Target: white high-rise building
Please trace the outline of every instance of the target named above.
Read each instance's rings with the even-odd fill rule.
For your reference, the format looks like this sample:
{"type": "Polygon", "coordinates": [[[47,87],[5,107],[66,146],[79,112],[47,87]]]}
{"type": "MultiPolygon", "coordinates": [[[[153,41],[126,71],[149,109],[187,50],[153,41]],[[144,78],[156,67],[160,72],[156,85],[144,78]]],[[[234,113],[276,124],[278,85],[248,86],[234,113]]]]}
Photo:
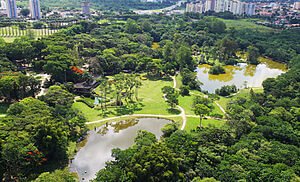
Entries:
{"type": "Polygon", "coordinates": [[[213,9],[212,4],[212,0],[206,0],[205,7],[205,12],[210,11],[214,10],[213,9]]]}
{"type": "Polygon", "coordinates": [[[7,6],[6,4],[7,10],[7,16],[10,18],[17,18],[17,11],[16,0],[7,0],[7,6]]]}
{"type": "Polygon", "coordinates": [[[231,12],[236,15],[248,15],[250,16],[255,15],[255,4],[251,3],[242,2],[239,0],[203,0],[197,3],[188,3],[186,6],[186,11],[189,12],[196,12],[201,13],[209,11],[222,12],[228,11],[231,12]]]}
{"type": "Polygon", "coordinates": [[[1,0],[1,10],[6,10],[7,9],[7,5],[5,1],[6,0],[1,0]]]}
{"type": "Polygon", "coordinates": [[[295,2],[293,7],[295,11],[296,10],[300,10],[300,1],[296,2],[295,2]]]}
{"type": "Polygon", "coordinates": [[[40,4],[39,0],[29,0],[29,2],[31,17],[33,19],[41,19],[41,15],[40,4]]]}

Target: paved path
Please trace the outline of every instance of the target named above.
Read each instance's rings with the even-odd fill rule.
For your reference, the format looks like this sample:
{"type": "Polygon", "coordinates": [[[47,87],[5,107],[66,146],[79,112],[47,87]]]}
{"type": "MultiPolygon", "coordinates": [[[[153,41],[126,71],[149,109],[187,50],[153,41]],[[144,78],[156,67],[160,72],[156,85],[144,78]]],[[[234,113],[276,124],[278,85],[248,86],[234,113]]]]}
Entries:
{"type": "MultiPolygon", "coordinates": [[[[181,112],[180,115],[182,118],[182,123],[181,130],[185,130],[184,129],[186,125],[187,119],[185,112],[185,111],[181,106],[177,105],[177,109],[178,107],[181,112]]],[[[173,87],[175,90],[177,86],[176,77],[176,76],[172,76],[173,82],[173,87]]]]}
{"type": "Polygon", "coordinates": [[[182,107],[178,105],[177,107],[179,108],[181,112],[180,115],[182,118],[182,123],[181,130],[185,130],[184,129],[186,125],[187,119],[185,112],[185,111],[182,107]]]}
{"type": "MultiPolygon", "coordinates": [[[[187,119],[187,115],[186,117],[185,111],[181,106],[177,105],[177,109],[178,107],[181,112],[179,115],[165,115],[147,114],[139,114],[125,115],[113,117],[103,119],[95,121],[85,123],[87,124],[87,125],[99,123],[111,120],[123,118],[130,117],[152,117],[165,118],[178,117],[182,117],[182,123],[181,130],[185,130],[184,129],[186,125],[187,119]]],[[[173,88],[176,88],[177,85],[175,76],[172,77],[173,81],[173,88]]]]}
{"type": "Polygon", "coordinates": [[[224,108],[216,101],[215,102],[215,103],[225,115],[226,117],[230,117],[229,116],[226,112],[224,108]]]}

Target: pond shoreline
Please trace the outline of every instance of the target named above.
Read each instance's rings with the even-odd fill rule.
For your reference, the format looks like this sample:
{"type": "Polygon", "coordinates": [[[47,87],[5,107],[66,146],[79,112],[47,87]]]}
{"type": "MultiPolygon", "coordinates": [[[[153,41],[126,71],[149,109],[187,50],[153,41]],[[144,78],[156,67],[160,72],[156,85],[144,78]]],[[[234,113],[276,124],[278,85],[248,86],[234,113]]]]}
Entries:
{"type": "Polygon", "coordinates": [[[245,63],[238,63],[235,65],[227,65],[223,66],[225,73],[216,75],[212,74],[209,74],[209,71],[212,66],[207,64],[199,64],[196,70],[198,80],[203,83],[201,89],[210,93],[214,93],[216,89],[220,89],[222,86],[229,85],[235,85],[239,89],[253,87],[261,87],[264,80],[268,78],[274,78],[288,71],[287,65],[282,63],[276,62],[272,60],[265,58],[261,57],[259,65],[253,65],[245,63]]]}
{"type": "Polygon", "coordinates": [[[78,174],[80,181],[84,181],[89,180],[95,177],[96,172],[103,168],[105,166],[105,162],[113,159],[111,156],[111,149],[115,148],[119,148],[124,149],[129,147],[133,144],[138,130],[145,130],[154,133],[158,140],[162,133],[161,128],[166,124],[174,121],[167,119],[148,118],[136,118],[129,120],[115,121],[111,122],[105,122],[108,124],[102,124],[102,126],[89,130],[86,140],[87,140],[86,144],[77,152],[72,161],[69,165],[69,170],[78,174]]]}

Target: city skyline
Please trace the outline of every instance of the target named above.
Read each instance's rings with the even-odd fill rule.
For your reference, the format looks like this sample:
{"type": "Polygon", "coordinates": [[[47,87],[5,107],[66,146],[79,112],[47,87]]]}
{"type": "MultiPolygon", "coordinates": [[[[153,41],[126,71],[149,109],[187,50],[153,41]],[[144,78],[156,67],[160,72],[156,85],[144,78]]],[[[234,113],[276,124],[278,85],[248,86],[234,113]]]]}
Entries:
{"type": "Polygon", "coordinates": [[[186,6],[186,12],[195,12],[202,13],[210,11],[221,12],[223,12],[228,11],[233,13],[234,14],[242,15],[245,14],[250,16],[255,15],[255,4],[253,3],[248,3],[237,0],[205,0],[196,2],[190,3],[189,2],[186,6]]]}

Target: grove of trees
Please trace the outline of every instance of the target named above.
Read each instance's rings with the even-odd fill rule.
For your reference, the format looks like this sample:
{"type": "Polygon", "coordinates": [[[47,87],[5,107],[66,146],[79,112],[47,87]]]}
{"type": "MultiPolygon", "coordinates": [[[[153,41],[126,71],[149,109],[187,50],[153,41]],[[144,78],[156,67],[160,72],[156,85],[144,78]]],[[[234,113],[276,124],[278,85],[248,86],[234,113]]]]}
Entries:
{"type": "MultiPolygon", "coordinates": [[[[86,133],[85,118],[71,107],[74,100],[72,85],[91,80],[92,76],[100,78],[102,85],[98,94],[105,100],[112,89],[115,105],[130,104],[138,100],[138,92],[140,82],[135,74],[144,73],[150,79],[162,79],[180,72],[183,84],[181,94],[188,94],[186,90],[195,89],[200,90],[201,84],[196,78],[197,56],[202,55],[201,62],[209,62],[210,58],[219,60],[223,64],[235,63],[237,51],[247,52],[249,63],[256,64],[258,54],[289,64],[290,70],[277,78],[268,79],[263,83],[264,93],[258,94],[251,91],[251,99],[239,98],[230,103],[227,108],[228,124],[222,128],[201,127],[192,132],[178,131],[176,126],[166,127],[163,141],[157,141],[153,134],[145,132],[139,134],[133,146],[125,150],[116,149],[112,152],[115,160],[107,163],[106,167],[98,172],[96,181],[139,181],[146,179],[150,181],[195,181],[205,178],[222,181],[284,181],[299,180],[300,153],[299,148],[299,116],[300,101],[299,70],[300,36],[299,29],[268,31],[261,31],[254,29],[228,29],[222,20],[212,17],[193,19],[188,14],[171,16],[151,15],[137,15],[131,14],[104,15],[100,18],[107,19],[108,23],[100,24],[95,21],[82,21],[50,36],[38,39],[28,36],[17,38],[11,44],[0,39],[0,96],[2,102],[12,102],[5,117],[0,118],[0,177],[5,181],[29,181],[38,177],[37,181],[51,178],[70,179],[70,175],[65,171],[49,171],[49,167],[65,166],[68,158],[67,150],[69,143],[78,141],[86,133]],[[33,97],[39,92],[40,84],[36,78],[25,74],[28,69],[51,74],[50,87],[46,95],[37,98],[33,97]]],[[[196,115],[202,119],[211,108],[211,101],[197,98],[193,107],[196,115]]],[[[178,91],[172,88],[163,88],[171,108],[178,104],[178,91]]],[[[101,108],[106,109],[105,102],[101,108]]]]}

